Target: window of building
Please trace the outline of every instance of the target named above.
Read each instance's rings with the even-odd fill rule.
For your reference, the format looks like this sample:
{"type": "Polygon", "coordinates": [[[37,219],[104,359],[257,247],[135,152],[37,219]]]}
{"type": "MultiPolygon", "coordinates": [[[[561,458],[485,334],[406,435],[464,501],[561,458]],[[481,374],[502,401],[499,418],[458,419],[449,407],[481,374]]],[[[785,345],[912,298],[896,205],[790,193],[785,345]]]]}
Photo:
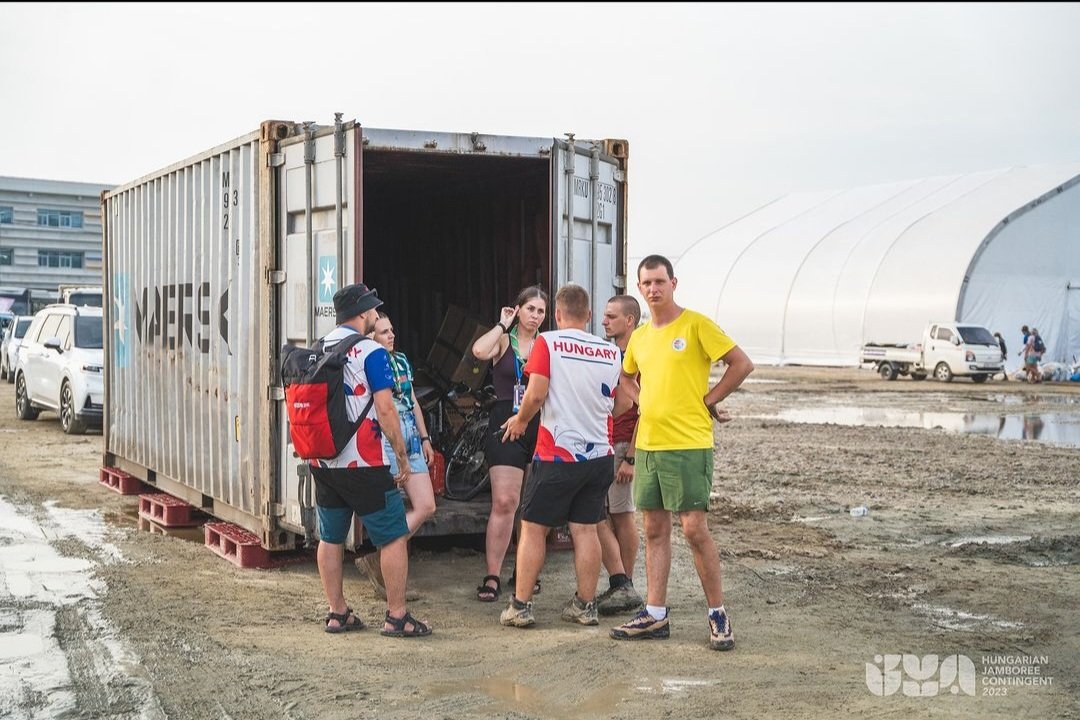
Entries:
{"type": "Polygon", "coordinates": [[[38,226],[81,228],[83,227],[83,213],[80,211],[65,211],[42,209],[38,209],[38,226]]]}
{"type": "Polygon", "coordinates": [[[0,250],[0,265],[13,265],[13,248],[5,248],[0,250]]]}
{"type": "Polygon", "coordinates": [[[38,267],[70,268],[82,268],[84,263],[84,252],[70,251],[38,250],[38,267]]]}
{"type": "Polygon", "coordinates": [[[13,207],[0,207],[0,223],[5,224],[9,224],[13,223],[13,207]]]}

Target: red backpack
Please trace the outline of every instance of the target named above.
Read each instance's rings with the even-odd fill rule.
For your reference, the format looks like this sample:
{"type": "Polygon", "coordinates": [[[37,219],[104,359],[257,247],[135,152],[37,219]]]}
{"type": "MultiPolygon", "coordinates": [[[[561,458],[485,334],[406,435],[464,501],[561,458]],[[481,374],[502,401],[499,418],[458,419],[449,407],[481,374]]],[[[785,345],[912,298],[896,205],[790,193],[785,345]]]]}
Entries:
{"type": "Polygon", "coordinates": [[[347,415],[344,369],[348,361],[348,351],[365,337],[357,333],[340,341],[327,350],[320,339],[312,349],[287,344],[281,349],[282,364],[281,371],[291,436],[295,452],[305,460],[335,458],[347,447],[370,410],[374,399],[373,395],[355,422],[350,422],[347,415]]]}

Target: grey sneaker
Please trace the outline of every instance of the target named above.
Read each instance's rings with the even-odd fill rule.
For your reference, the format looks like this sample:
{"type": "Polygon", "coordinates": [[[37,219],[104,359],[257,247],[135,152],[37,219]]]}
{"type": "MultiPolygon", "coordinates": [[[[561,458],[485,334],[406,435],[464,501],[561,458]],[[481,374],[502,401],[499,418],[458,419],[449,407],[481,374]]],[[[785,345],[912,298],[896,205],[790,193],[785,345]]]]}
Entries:
{"type": "Polygon", "coordinates": [[[530,601],[522,603],[516,597],[512,597],[510,604],[500,615],[500,623],[504,626],[518,627],[521,628],[529,627],[535,624],[535,618],[533,612],[533,603],[530,601]]]}
{"type": "Polygon", "coordinates": [[[599,596],[597,600],[597,608],[600,615],[611,615],[639,609],[643,606],[643,600],[631,583],[626,584],[610,589],[599,596]]]}
{"type": "Polygon", "coordinates": [[[626,623],[611,630],[610,637],[617,640],[667,639],[670,634],[670,626],[668,616],[661,620],[654,619],[647,610],[643,609],[632,619],[626,623]]]}
{"type": "Polygon", "coordinates": [[[722,614],[719,612],[712,612],[709,614],[710,638],[710,647],[715,650],[724,651],[733,649],[735,644],[732,627],[726,611],[722,614]]]}
{"type": "Polygon", "coordinates": [[[583,625],[592,626],[598,625],[598,617],[596,601],[584,602],[575,594],[573,597],[566,605],[561,614],[561,619],[568,622],[575,622],[583,625]]]}

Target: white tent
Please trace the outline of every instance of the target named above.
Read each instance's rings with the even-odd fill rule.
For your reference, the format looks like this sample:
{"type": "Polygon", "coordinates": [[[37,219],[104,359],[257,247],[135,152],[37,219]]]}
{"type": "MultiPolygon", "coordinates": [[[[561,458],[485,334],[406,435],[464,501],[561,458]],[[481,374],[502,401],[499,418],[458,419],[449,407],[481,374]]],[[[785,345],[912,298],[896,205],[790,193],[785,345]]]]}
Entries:
{"type": "Polygon", "coordinates": [[[1020,325],[1037,327],[1047,346],[1046,360],[1070,362],[1080,354],[1080,164],[1013,168],[834,191],[792,194],[771,202],[691,245],[675,262],[679,304],[711,315],[758,364],[858,365],[860,348],[865,342],[915,343],[929,322],[953,320],[980,324],[1003,334],[1009,349],[1009,368],[1019,367],[1020,325]]]}

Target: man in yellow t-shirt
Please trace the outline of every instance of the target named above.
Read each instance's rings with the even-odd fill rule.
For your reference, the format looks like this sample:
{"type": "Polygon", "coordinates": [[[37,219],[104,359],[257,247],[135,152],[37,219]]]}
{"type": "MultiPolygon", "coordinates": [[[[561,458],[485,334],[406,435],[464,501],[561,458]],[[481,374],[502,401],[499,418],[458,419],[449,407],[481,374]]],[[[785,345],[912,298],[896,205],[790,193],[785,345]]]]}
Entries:
{"type": "Polygon", "coordinates": [[[730,418],[716,405],[734,391],[754,368],[749,358],[711,319],[675,304],[673,294],[677,284],[671,263],[661,255],[649,255],[638,265],[638,288],[651,310],[651,321],[633,332],[624,356],[622,388],[632,389],[634,376],[640,373],[639,418],[635,440],[626,458],[634,467],[634,501],[643,514],[646,542],[647,606],[633,620],[611,630],[611,638],[626,640],[667,638],[670,632],[666,594],[671,561],[672,512],[677,512],[707,600],[711,648],[730,651],[735,645],[730,620],[723,604],[720,559],[706,520],[713,470],[713,421],[724,422],[730,418]],[[721,359],[728,366],[723,378],[709,388],[710,366],[721,359]]]}

